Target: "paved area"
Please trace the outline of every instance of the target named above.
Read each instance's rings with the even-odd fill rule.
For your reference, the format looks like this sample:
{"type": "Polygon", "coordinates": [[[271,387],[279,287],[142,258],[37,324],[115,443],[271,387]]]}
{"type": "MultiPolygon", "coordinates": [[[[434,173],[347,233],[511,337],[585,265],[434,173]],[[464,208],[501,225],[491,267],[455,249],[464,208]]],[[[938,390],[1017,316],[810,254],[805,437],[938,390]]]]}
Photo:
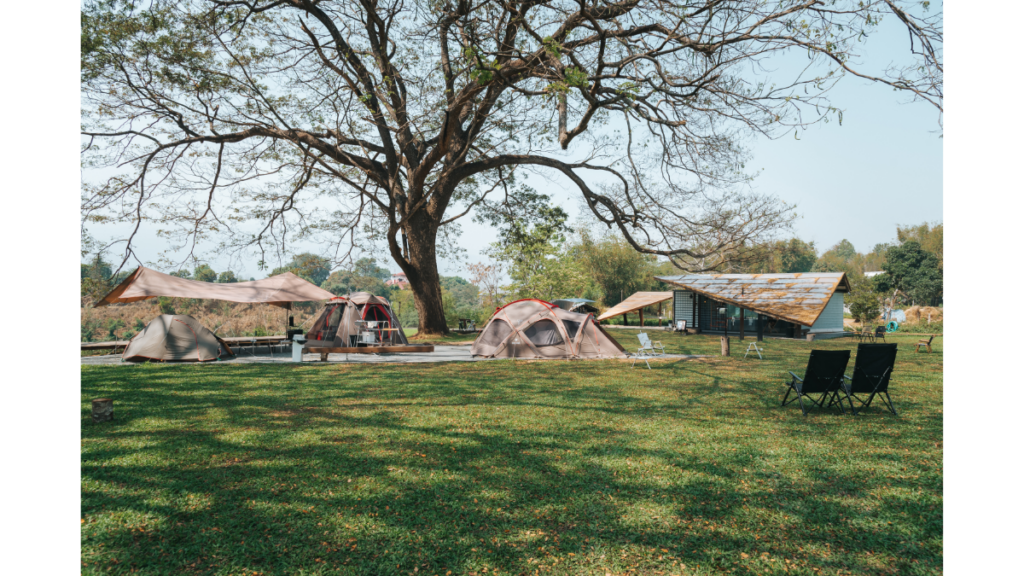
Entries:
{"type": "MultiPolygon", "coordinates": [[[[484,358],[473,358],[470,354],[470,346],[436,346],[433,353],[355,354],[330,354],[327,363],[419,363],[442,362],[471,362],[493,360],[484,358]]],[[[292,363],[290,353],[262,354],[252,355],[242,351],[232,358],[222,360],[216,363],[292,363]]],[[[132,365],[132,363],[122,363],[119,355],[81,357],[81,365],[92,365],[115,364],[132,365]]],[[[305,354],[302,361],[319,365],[319,354],[305,354]]],[[[684,355],[667,355],[664,359],[688,359],[701,357],[684,355]]]]}

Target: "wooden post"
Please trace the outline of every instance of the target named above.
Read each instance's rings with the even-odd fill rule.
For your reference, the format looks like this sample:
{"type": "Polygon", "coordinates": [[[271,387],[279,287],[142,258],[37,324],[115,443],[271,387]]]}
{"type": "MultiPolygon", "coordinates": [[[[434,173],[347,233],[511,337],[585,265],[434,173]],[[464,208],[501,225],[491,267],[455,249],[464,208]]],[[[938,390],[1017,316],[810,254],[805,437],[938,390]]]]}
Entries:
{"type": "Polygon", "coordinates": [[[726,336],[721,336],[721,352],[722,356],[730,356],[730,344],[729,340],[731,340],[726,336]]]}
{"type": "Polygon", "coordinates": [[[759,313],[757,317],[757,339],[756,337],[757,342],[763,342],[763,328],[764,322],[763,315],[759,313]]]}
{"type": "Polygon", "coordinates": [[[643,308],[639,308],[639,315],[640,325],[642,329],[644,326],[644,321],[643,308]]]}
{"type": "Polygon", "coordinates": [[[740,314],[739,318],[740,322],[739,335],[739,340],[742,342],[744,339],[745,334],[744,319],[744,309],[740,308],[740,314]]]}
{"type": "Polygon", "coordinates": [[[113,400],[108,398],[92,399],[92,419],[94,423],[108,421],[113,419],[113,400]]]}

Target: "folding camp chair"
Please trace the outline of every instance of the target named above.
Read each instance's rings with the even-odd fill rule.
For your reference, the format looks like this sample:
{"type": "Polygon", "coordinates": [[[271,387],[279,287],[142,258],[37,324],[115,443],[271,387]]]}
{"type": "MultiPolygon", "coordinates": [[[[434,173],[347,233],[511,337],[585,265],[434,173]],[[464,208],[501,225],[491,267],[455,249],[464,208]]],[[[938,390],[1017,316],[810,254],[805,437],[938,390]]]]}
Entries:
{"type": "Polygon", "coordinates": [[[749,353],[749,352],[754,351],[758,354],[759,359],[763,359],[761,353],[765,348],[757,346],[757,342],[754,341],[749,344],[744,356],[745,359],[749,353]]]}
{"type": "Polygon", "coordinates": [[[887,389],[896,358],[897,344],[859,344],[852,378],[844,376],[845,381],[841,387],[847,396],[857,400],[863,407],[869,407],[872,400],[876,394],[880,397],[894,415],[897,415],[887,389]],[[865,402],[858,394],[870,394],[865,402]]]}
{"type": "Polygon", "coordinates": [[[920,352],[921,347],[925,347],[930,354],[932,350],[931,344],[934,338],[934,335],[925,340],[920,340],[916,343],[915,348],[916,346],[915,352],[920,352]]]}
{"type": "MultiPolygon", "coordinates": [[[[805,417],[807,412],[802,399],[806,397],[813,404],[823,408],[825,399],[835,395],[840,391],[846,393],[842,385],[850,354],[849,350],[832,351],[820,350],[811,350],[805,375],[802,379],[790,370],[793,379],[788,383],[789,387],[782,401],[783,406],[798,400],[805,417]],[[796,392],[796,397],[788,402],[786,400],[791,392],[796,392]],[[822,394],[818,400],[814,400],[811,394],[822,394]]],[[[845,415],[845,410],[840,401],[840,408],[845,415]]],[[[851,409],[853,409],[852,401],[850,401],[851,409]]]]}
{"type": "Polygon", "coordinates": [[[660,341],[651,341],[647,333],[640,332],[638,337],[642,345],[641,349],[648,351],[652,357],[665,355],[665,351],[663,345],[660,341]]]}
{"type": "Polygon", "coordinates": [[[665,355],[664,347],[660,341],[651,341],[646,333],[641,332],[638,335],[641,345],[634,357],[632,367],[635,363],[637,359],[643,359],[650,370],[648,359],[665,355]]]}
{"type": "Polygon", "coordinates": [[[878,326],[875,330],[873,337],[875,339],[881,338],[885,343],[885,337],[886,331],[885,326],[878,326]]]}

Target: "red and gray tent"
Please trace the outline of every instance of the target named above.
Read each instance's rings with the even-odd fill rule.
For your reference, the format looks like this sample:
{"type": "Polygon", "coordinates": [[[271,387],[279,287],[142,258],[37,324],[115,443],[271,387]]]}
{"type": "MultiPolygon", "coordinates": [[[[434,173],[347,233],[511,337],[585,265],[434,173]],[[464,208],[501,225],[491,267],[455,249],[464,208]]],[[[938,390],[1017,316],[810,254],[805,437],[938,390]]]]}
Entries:
{"type": "Polygon", "coordinates": [[[565,359],[588,358],[626,358],[625,350],[596,323],[592,314],[582,314],[566,311],[546,301],[527,299],[513,302],[497,310],[474,343],[471,350],[472,355],[493,358],[548,358],[565,359]]]}

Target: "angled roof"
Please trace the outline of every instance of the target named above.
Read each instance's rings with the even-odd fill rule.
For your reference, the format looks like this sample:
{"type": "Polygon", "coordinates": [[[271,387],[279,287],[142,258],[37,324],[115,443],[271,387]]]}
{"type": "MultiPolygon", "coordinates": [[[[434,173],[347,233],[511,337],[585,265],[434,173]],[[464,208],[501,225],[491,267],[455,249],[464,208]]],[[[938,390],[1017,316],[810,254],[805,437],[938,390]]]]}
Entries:
{"type": "Polygon", "coordinates": [[[213,299],[245,303],[267,303],[281,307],[290,308],[290,302],[328,300],[335,295],[289,272],[254,281],[231,283],[212,283],[180,278],[140,266],[120,284],[94,306],[99,307],[115,303],[133,302],[161,296],[203,299],[213,299]]]}
{"type": "Polygon", "coordinates": [[[748,274],[686,275],[655,278],[662,281],[733,305],[805,326],[812,326],[836,291],[849,292],[850,285],[845,273],[784,273],[780,274],[748,274]]]}
{"type": "Polygon", "coordinates": [[[639,292],[635,293],[607,311],[597,318],[602,320],[630,312],[671,299],[674,294],[670,291],[668,292],[639,292]]]}

